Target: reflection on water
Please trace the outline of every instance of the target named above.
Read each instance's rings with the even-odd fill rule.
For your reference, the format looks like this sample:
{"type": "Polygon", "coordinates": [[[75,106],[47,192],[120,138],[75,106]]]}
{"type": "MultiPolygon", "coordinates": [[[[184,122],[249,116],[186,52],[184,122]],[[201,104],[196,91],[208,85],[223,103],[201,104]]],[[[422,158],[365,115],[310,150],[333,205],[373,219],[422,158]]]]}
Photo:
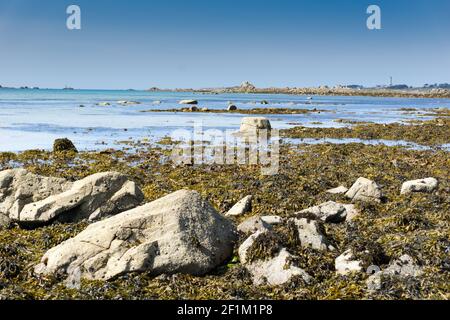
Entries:
{"type": "MultiPolygon", "coordinates": [[[[278,108],[321,109],[327,112],[307,114],[285,115],[268,115],[273,127],[279,129],[288,128],[296,125],[330,127],[341,127],[349,124],[334,121],[338,119],[387,123],[417,119],[417,115],[410,112],[403,112],[401,108],[413,108],[421,110],[437,107],[450,108],[450,99],[412,99],[357,97],[335,97],[321,96],[309,101],[306,96],[247,94],[204,94],[130,91],[54,90],[18,90],[0,89],[0,151],[18,151],[28,149],[50,149],[55,138],[66,137],[74,141],[79,150],[96,150],[119,145],[120,141],[148,139],[154,142],[178,129],[192,129],[195,123],[200,123],[205,129],[238,130],[243,115],[238,114],[190,113],[144,113],[139,111],[151,109],[168,109],[179,108],[178,101],[185,99],[194,99],[199,101],[199,107],[206,107],[210,109],[225,109],[231,101],[240,109],[261,108],[265,107],[278,108]],[[121,100],[137,101],[141,104],[124,106],[116,103],[121,100]],[[112,105],[106,107],[96,106],[100,102],[108,102],[112,105]],[[269,105],[265,106],[259,103],[263,100],[269,101],[269,105]]],[[[428,117],[419,117],[423,120],[428,117]]]]}

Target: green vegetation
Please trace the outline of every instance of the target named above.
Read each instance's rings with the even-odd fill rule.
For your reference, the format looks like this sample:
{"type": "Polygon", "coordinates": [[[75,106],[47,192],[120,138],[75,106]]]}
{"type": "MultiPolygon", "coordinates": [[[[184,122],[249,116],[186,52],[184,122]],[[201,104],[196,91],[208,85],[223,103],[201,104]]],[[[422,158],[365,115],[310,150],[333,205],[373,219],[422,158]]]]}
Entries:
{"type": "Polygon", "coordinates": [[[417,121],[412,124],[405,124],[395,123],[389,124],[359,123],[351,127],[337,128],[318,128],[296,127],[282,131],[282,136],[290,138],[354,138],[370,140],[370,139],[401,140],[417,143],[422,145],[433,146],[450,143],[450,118],[444,117],[439,117],[435,119],[427,121],[417,121]]]}

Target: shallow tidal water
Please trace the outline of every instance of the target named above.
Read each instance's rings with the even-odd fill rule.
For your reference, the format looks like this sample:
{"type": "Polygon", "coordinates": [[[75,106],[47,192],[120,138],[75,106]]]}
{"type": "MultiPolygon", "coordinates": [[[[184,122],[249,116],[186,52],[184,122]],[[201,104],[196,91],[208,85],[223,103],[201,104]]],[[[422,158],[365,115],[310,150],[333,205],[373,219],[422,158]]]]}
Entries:
{"type": "MultiPolygon", "coordinates": [[[[21,151],[31,149],[51,149],[54,139],[64,137],[71,139],[80,151],[88,151],[123,146],[123,141],[142,140],[157,141],[179,129],[193,130],[195,124],[201,124],[204,129],[238,130],[242,118],[249,115],[220,113],[196,113],[140,112],[145,110],[154,109],[162,110],[180,108],[179,101],[185,99],[194,99],[199,101],[199,108],[225,109],[231,101],[240,109],[265,108],[319,109],[326,112],[306,114],[284,115],[266,115],[270,120],[274,128],[283,129],[295,126],[337,127],[348,126],[348,124],[334,121],[339,119],[380,123],[390,123],[417,119],[426,120],[431,118],[402,110],[402,108],[414,108],[424,112],[431,108],[450,108],[450,99],[421,99],[358,97],[314,96],[311,101],[305,96],[261,94],[210,94],[163,92],[88,90],[50,90],[0,89],[0,151],[21,151]],[[117,103],[121,100],[136,101],[141,104],[124,106],[117,103]],[[108,101],[111,105],[104,107],[95,104],[108,101]],[[270,102],[267,106],[259,104],[263,100],[270,102]]],[[[308,144],[308,139],[300,142],[308,144]]],[[[310,143],[318,142],[311,139],[310,143]]]]}

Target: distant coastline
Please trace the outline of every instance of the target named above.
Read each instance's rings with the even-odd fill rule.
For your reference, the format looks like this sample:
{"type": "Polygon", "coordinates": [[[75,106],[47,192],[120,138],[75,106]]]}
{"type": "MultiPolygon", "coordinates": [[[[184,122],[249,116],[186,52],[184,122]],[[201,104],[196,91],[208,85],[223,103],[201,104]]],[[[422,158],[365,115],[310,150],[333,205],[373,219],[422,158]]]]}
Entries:
{"type": "Polygon", "coordinates": [[[279,88],[275,87],[265,88],[258,88],[248,82],[244,82],[241,86],[218,88],[190,89],[167,89],[151,88],[147,91],[155,92],[162,91],[185,92],[208,93],[216,94],[227,93],[242,93],[265,94],[284,94],[299,95],[342,96],[360,96],[383,97],[414,98],[450,98],[450,84],[444,84],[435,86],[413,87],[409,87],[405,85],[400,85],[388,87],[383,87],[365,88],[358,85],[346,86],[326,87],[328,86],[306,88],[302,87],[289,87],[279,88]]]}
{"type": "MultiPolygon", "coordinates": [[[[380,97],[413,98],[450,98],[450,84],[432,85],[426,85],[422,87],[410,87],[406,85],[398,85],[381,87],[381,86],[368,88],[358,85],[327,87],[329,86],[313,87],[280,87],[258,88],[248,82],[245,82],[239,86],[218,88],[202,88],[198,89],[190,88],[178,88],[174,89],[153,87],[147,90],[123,89],[123,91],[169,92],[186,92],[206,94],[241,93],[254,94],[284,94],[295,95],[318,96],[357,96],[380,97]]],[[[21,90],[62,90],[69,91],[78,90],[70,87],[58,88],[20,87],[2,87],[0,84],[0,89],[21,90]]],[[[95,89],[85,89],[89,91],[95,89]]],[[[96,89],[100,91],[105,89],[96,89]]]]}

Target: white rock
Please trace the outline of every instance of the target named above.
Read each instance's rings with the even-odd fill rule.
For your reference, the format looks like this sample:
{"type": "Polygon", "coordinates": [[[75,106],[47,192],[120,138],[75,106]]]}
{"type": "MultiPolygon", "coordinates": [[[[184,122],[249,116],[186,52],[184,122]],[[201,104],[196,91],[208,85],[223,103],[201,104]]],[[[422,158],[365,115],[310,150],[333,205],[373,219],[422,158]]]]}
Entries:
{"type": "Polygon", "coordinates": [[[280,250],[277,256],[269,260],[258,260],[246,266],[247,270],[252,274],[253,281],[255,285],[259,285],[268,284],[273,286],[282,285],[290,281],[295,276],[301,277],[308,284],[312,279],[308,273],[302,269],[293,265],[292,261],[294,257],[284,248],[280,250]]]}
{"type": "Polygon", "coordinates": [[[381,189],[376,182],[370,180],[362,177],[357,180],[351,188],[347,191],[346,196],[353,201],[376,202],[380,202],[382,195],[381,189]]]}
{"type": "Polygon", "coordinates": [[[362,261],[354,260],[353,253],[350,249],[346,251],[341,255],[335,259],[335,268],[337,273],[342,275],[346,275],[352,272],[361,272],[363,269],[362,265],[362,261]]]}
{"type": "Polygon", "coordinates": [[[438,180],[434,178],[424,178],[426,179],[422,179],[404,182],[401,189],[401,195],[406,194],[414,192],[426,192],[430,193],[434,191],[438,186],[438,180]]]}
{"type": "Polygon", "coordinates": [[[332,189],[327,190],[326,192],[330,194],[345,194],[348,190],[349,189],[344,186],[340,186],[332,189]]]}
{"type": "Polygon", "coordinates": [[[76,236],[47,251],[39,265],[34,268],[37,274],[71,274],[81,271],[81,278],[97,280],[107,280],[131,272],[148,272],[153,275],[181,273],[196,275],[202,275],[210,271],[225,261],[232,253],[236,234],[233,224],[224,217],[218,214],[210,204],[202,199],[198,192],[181,190],[142,206],[89,225],[86,229],[76,236]]]}
{"type": "Polygon", "coordinates": [[[99,106],[108,106],[112,105],[108,102],[101,102],[96,104],[99,106]]]}
{"type": "Polygon", "coordinates": [[[267,118],[261,117],[246,117],[241,120],[240,132],[243,133],[251,133],[255,132],[259,130],[271,130],[271,126],[270,122],[267,118]]]}
{"type": "Polygon", "coordinates": [[[72,183],[60,178],[46,177],[31,173],[24,169],[12,169],[8,170],[0,171],[0,214],[4,214],[13,220],[18,220],[19,215],[25,205],[34,202],[42,200],[48,197],[68,190],[72,185],[72,183]]]}
{"type": "Polygon", "coordinates": [[[238,225],[237,230],[245,234],[249,234],[254,233],[258,231],[266,231],[271,230],[272,227],[261,219],[259,216],[254,216],[244,221],[240,224],[238,225]]]}
{"type": "Polygon", "coordinates": [[[376,273],[370,276],[366,281],[369,291],[373,291],[380,290],[382,286],[383,275],[388,275],[402,277],[420,277],[423,273],[423,268],[415,264],[414,259],[408,255],[403,255],[398,259],[393,261],[386,269],[376,273]]]}
{"type": "Polygon", "coordinates": [[[354,206],[356,205],[350,204],[344,204],[345,209],[347,214],[346,216],[346,220],[347,222],[351,221],[355,218],[360,215],[360,214],[359,210],[354,206]]]}
{"type": "Polygon", "coordinates": [[[117,103],[123,105],[136,105],[141,103],[136,101],[120,100],[122,101],[118,101],[117,103]]]}
{"type": "Polygon", "coordinates": [[[283,223],[284,219],[282,217],[274,215],[270,215],[272,216],[261,216],[261,220],[266,223],[270,225],[278,225],[283,223]]]}
{"type": "Polygon", "coordinates": [[[251,211],[252,207],[252,203],[253,197],[254,196],[248,195],[235,204],[226,214],[226,216],[237,216],[242,215],[251,211]]]}
{"type": "Polygon", "coordinates": [[[196,105],[198,104],[198,101],[196,100],[183,100],[179,101],[179,104],[183,104],[196,105]]]}
{"type": "Polygon", "coordinates": [[[303,247],[310,247],[317,250],[335,250],[335,248],[329,244],[324,234],[321,232],[319,223],[318,221],[304,218],[299,219],[295,218],[289,220],[293,222],[297,228],[300,242],[303,247]]]}
{"type": "Polygon", "coordinates": [[[311,214],[318,218],[327,223],[338,223],[342,222],[346,220],[349,213],[352,219],[356,214],[357,216],[357,211],[354,205],[346,205],[338,203],[331,201],[320,204],[320,205],[306,209],[299,212],[298,214],[311,214]]]}
{"type": "Polygon", "coordinates": [[[10,226],[11,222],[10,218],[6,215],[0,213],[0,230],[8,228],[10,226]]]}
{"type": "Polygon", "coordinates": [[[49,197],[43,200],[25,205],[19,215],[17,219],[22,224],[36,225],[48,223],[56,219],[68,222],[78,221],[86,219],[95,220],[127,210],[135,207],[141,203],[144,197],[141,191],[134,182],[130,181],[126,176],[116,172],[105,172],[92,175],[75,182],[69,190],[49,197]]]}

